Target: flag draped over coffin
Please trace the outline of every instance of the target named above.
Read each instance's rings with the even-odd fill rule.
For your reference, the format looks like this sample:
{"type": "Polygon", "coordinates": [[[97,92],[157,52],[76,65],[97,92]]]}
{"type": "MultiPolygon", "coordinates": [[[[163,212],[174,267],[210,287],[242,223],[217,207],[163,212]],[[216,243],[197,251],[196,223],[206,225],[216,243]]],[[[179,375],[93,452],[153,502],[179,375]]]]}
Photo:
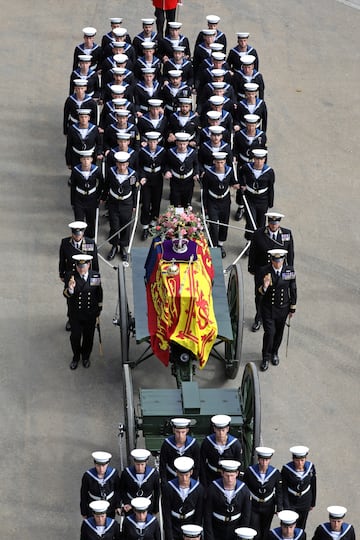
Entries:
{"type": "Polygon", "coordinates": [[[146,275],[146,287],[148,314],[148,323],[151,347],[154,353],[166,366],[169,362],[169,352],[170,341],[174,342],[191,351],[199,359],[200,368],[204,368],[217,335],[217,325],[213,309],[212,286],[214,271],[206,239],[202,236],[195,241],[187,240],[187,250],[185,254],[173,253],[171,240],[162,241],[158,238],[154,239],[145,265],[146,275]],[[174,276],[169,270],[175,258],[179,272],[174,276]]]}

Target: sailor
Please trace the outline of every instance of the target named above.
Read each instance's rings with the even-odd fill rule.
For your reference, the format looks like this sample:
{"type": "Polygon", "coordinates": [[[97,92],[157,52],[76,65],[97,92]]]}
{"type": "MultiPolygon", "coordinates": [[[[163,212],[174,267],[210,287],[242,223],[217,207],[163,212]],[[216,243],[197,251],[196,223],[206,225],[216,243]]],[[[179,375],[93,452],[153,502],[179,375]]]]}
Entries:
{"type": "Polygon", "coordinates": [[[237,43],[229,52],[227,62],[229,66],[232,71],[241,69],[241,57],[245,55],[251,55],[255,57],[254,66],[257,71],[258,69],[258,64],[259,64],[257,51],[252,46],[248,44],[248,40],[250,35],[249,32],[236,32],[237,39],[237,43]]]}
{"type": "Polygon", "coordinates": [[[98,101],[100,97],[100,89],[99,78],[97,73],[94,68],[91,67],[92,59],[92,55],[83,54],[79,54],[78,59],[78,66],[72,71],[70,78],[70,87],[69,94],[71,95],[74,91],[74,80],[79,79],[85,79],[87,82],[87,92],[89,96],[98,101]]]}
{"type": "Polygon", "coordinates": [[[196,480],[199,476],[200,456],[200,449],[196,439],[189,434],[191,420],[186,418],[171,418],[170,423],[173,434],[165,439],[161,446],[160,453],[160,467],[159,469],[162,485],[165,485],[168,480],[174,479],[177,475],[176,471],[174,467],[175,458],[184,456],[191,457],[194,461],[192,477],[196,480]]]}
{"type": "Polygon", "coordinates": [[[79,164],[80,151],[91,151],[91,156],[98,160],[102,160],[102,149],[101,136],[98,127],[90,122],[91,113],[91,109],[77,109],[78,121],[69,127],[66,144],[65,157],[67,167],[70,169],[79,164]]]}
{"type": "Polygon", "coordinates": [[[155,516],[154,516],[148,512],[151,502],[147,497],[135,497],[131,502],[133,513],[125,517],[122,528],[122,537],[128,540],[161,540],[160,526],[155,516]]]}
{"type": "Polygon", "coordinates": [[[103,51],[104,59],[108,56],[107,52],[108,52],[112,42],[120,35],[123,37],[123,41],[131,44],[131,39],[127,32],[127,29],[121,26],[123,22],[123,17],[112,17],[109,18],[111,30],[102,36],[101,45],[103,51]],[[124,30],[119,34],[115,33],[116,28],[124,30]]]}
{"type": "Polygon", "coordinates": [[[299,516],[297,519],[297,526],[302,529],[305,529],[309,511],[315,507],[316,503],[316,473],[315,466],[312,462],[307,460],[309,448],[305,446],[298,445],[290,448],[290,452],[292,455],[292,460],[283,466],[281,472],[283,487],[283,507],[289,509],[296,511],[299,516]]]}
{"type": "Polygon", "coordinates": [[[297,521],[299,516],[298,513],[291,510],[283,510],[278,513],[278,517],[280,520],[280,526],[275,528],[271,529],[268,535],[268,540],[306,540],[306,534],[304,530],[297,525],[297,521]]]}
{"type": "Polygon", "coordinates": [[[165,80],[169,80],[168,72],[172,70],[182,70],[182,79],[185,84],[192,90],[194,86],[194,75],[192,63],[185,55],[185,47],[180,45],[176,46],[173,46],[171,55],[168,60],[164,62],[163,69],[163,77],[165,80]]]}
{"type": "Polygon", "coordinates": [[[122,472],[120,478],[120,486],[122,506],[123,510],[127,515],[132,511],[131,500],[137,497],[145,497],[149,499],[151,503],[148,510],[155,515],[159,510],[159,497],[160,491],[159,478],[159,474],[157,470],[149,465],[148,461],[151,454],[147,449],[137,448],[130,452],[133,462],[133,464],[125,468],[122,472]]]}
{"type": "Polygon", "coordinates": [[[203,529],[201,526],[193,524],[187,524],[181,526],[182,534],[182,540],[201,540],[203,531],[203,529]]]}
{"type": "Polygon", "coordinates": [[[259,85],[258,92],[260,99],[264,99],[265,84],[261,73],[256,70],[255,67],[256,57],[251,54],[240,56],[241,68],[234,70],[233,83],[234,88],[239,100],[245,98],[245,89],[244,85],[247,83],[255,83],[259,85]]]}
{"type": "Polygon", "coordinates": [[[216,29],[209,28],[205,28],[200,32],[201,37],[199,43],[195,45],[193,57],[193,61],[194,73],[196,71],[205,59],[211,57],[212,50],[210,46],[215,41],[216,33],[217,35],[216,29]]]}
{"type": "Polygon", "coordinates": [[[91,502],[103,500],[109,502],[109,506],[106,514],[114,519],[116,513],[120,513],[120,483],[118,471],[109,464],[112,457],[110,453],[103,451],[97,451],[92,453],[92,457],[94,462],[94,466],[86,471],[82,478],[80,494],[80,511],[84,519],[91,517],[92,512],[90,506],[91,502]]]}
{"type": "Polygon", "coordinates": [[[179,110],[174,112],[169,116],[168,123],[168,127],[167,142],[170,146],[174,145],[176,140],[175,133],[184,131],[190,135],[189,144],[190,147],[196,148],[199,140],[199,131],[200,127],[199,122],[199,117],[192,109],[192,97],[181,97],[178,99],[179,103],[179,110]]]}
{"type": "Polygon", "coordinates": [[[168,31],[163,39],[160,40],[159,45],[159,55],[161,59],[164,64],[173,56],[173,48],[179,46],[184,48],[184,54],[186,58],[190,58],[190,49],[189,42],[188,38],[180,33],[182,25],[182,23],[178,21],[173,21],[168,24],[168,31]]]}
{"type": "MultiPolygon", "coordinates": [[[[223,45],[223,52],[226,53],[227,41],[225,34],[217,27],[220,21],[220,17],[214,14],[210,14],[206,16],[206,20],[208,29],[216,31],[214,41],[223,45]]],[[[202,32],[199,32],[196,41],[195,46],[201,43],[202,39],[202,32]]]]}
{"type": "Polygon", "coordinates": [[[91,110],[90,117],[91,123],[97,125],[97,119],[98,113],[96,101],[88,94],[86,93],[87,87],[87,79],[74,79],[74,93],[67,97],[64,105],[63,126],[63,131],[64,135],[67,135],[70,126],[73,124],[78,122],[78,109],[83,108],[91,110]]]}
{"type": "Polygon", "coordinates": [[[240,461],[242,457],[242,450],[241,445],[238,439],[229,433],[231,420],[230,416],[222,414],[211,417],[211,424],[213,429],[213,433],[207,436],[203,441],[201,445],[200,455],[201,459],[200,466],[200,478],[202,485],[207,486],[214,480],[219,478],[222,473],[222,469],[219,465],[220,460],[229,459],[240,461]]]}
{"type": "Polygon", "coordinates": [[[244,483],[238,479],[241,462],[230,459],[223,459],[218,463],[221,470],[221,477],[213,481],[208,488],[204,513],[204,522],[205,540],[233,540],[237,528],[241,526],[249,526],[251,510],[250,492],[244,483]]]}
{"type": "Polygon", "coordinates": [[[143,42],[153,42],[156,49],[158,46],[158,34],[154,30],[154,26],[155,18],[141,18],[142,26],[142,31],[135,36],[132,43],[136,56],[139,57],[143,54],[143,42]]]}
{"type": "Polygon", "coordinates": [[[202,523],[203,513],[204,487],[198,481],[192,478],[192,474],[194,465],[194,460],[189,457],[184,456],[174,459],[174,467],[177,473],[177,477],[169,481],[163,487],[162,506],[165,536],[165,540],[182,540],[182,531],[181,526],[187,524],[195,524],[199,525],[202,523]]]}
{"type": "MultiPolygon", "coordinates": [[[[294,264],[294,249],[293,236],[291,230],[281,226],[281,220],[286,216],[278,212],[270,210],[265,213],[268,222],[267,225],[256,230],[253,235],[249,251],[248,268],[249,273],[253,275],[255,280],[256,274],[261,267],[269,263],[271,258],[268,250],[278,248],[287,250],[286,259],[286,263],[292,267],[294,264]]],[[[255,282],[255,304],[256,310],[255,319],[251,330],[255,332],[259,330],[261,326],[261,321],[260,304],[261,296],[257,290],[255,282]]]]}
{"type": "Polygon", "coordinates": [[[355,540],[355,534],[354,527],[350,524],[344,521],[347,510],[344,506],[329,506],[327,509],[329,517],[329,521],[321,524],[315,530],[312,540],[332,540],[336,539],[347,540],[355,540]]]}
{"type": "Polygon", "coordinates": [[[89,506],[93,513],[93,517],[85,518],[81,526],[80,540],[97,540],[100,538],[103,540],[120,540],[121,536],[119,524],[113,519],[107,516],[107,511],[110,505],[108,501],[104,500],[98,500],[90,502],[89,506]]]}
{"type": "Polygon", "coordinates": [[[234,125],[234,131],[236,131],[247,126],[243,117],[248,114],[257,114],[260,118],[260,123],[258,127],[265,133],[267,129],[267,107],[265,101],[257,97],[257,95],[259,84],[251,82],[253,83],[245,83],[244,86],[245,97],[238,102],[235,112],[234,125]]]}
{"type": "Polygon", "coordinates": [[[126,109],[116,109],[115,112],[116,119],[116,123],[111,124],[107,126],[104,132],[104,150],[105,156],[108,151],[116,145],[117,141],[117,133],[130,133],[131,137],[130,142],[131,147],[138,151],[140,141],[139,138],[139,133],[137,127],[134,123],[129,120],[130,115],[130,111],[126,109]]]}
{"type": "Polygon", "coordinates": [[[152,68],[153,70],[155,81],[159,81],[161,76],[161,71],[162,67],[160,59],[155,55],[156,42],[150,41],[143,41],[142,46],[143,52],[141,56],[138,57],[134,66],[134,73],[135,77],[138,81],[143,79],[143,72],[142,70],[146,68],[152,68]]]}
{"type": "Polygon", "coordinates": [[[179,98],[184,97],[190,97],[191,93],[191,90],[188,86],[182,79],[182,70],[169,70],[167,74],[168,76],[168,80],[165,80],[162,90],[161,97],[163,99],[165,106],[165,111],[167,116],[170,116],[170,114],[177,111],[179,107],[179,98]]]}
{"type": "Polygon", "coordinates": [[[75,70],[78,64],[78,55],[81,54],[91,55],[91,67],[97,72],[100,68],[102,60],[102,50],[100,46],[95,43],[95,37],[97,32],[96,28],[92,27],[86,27],[82,29],[83,35],[83,42],[75,47],[73,58],[73,70],[75,70]]]}
{"type": "Polygon", "coordinates": [[[232,152],[229,144],[222,140],[223,134],[225,127],[218,125],[208,127],[210,137],[202,142],[199,149],[199,160],[201,173],[201,177],[202,177],[207,167],[211,167],[213,164],[213,154],[216,152],[224,152],[227,154],[226,161],[227,165],[232,166],[233,162],[232,152]]]}
{"type": "Polygon", "coordinates": [[[274,514],[283,509],[282,500],[282,488],[280,471],[269,463],[275,451],[269,447],[256,447],[257,460],[257,464],[249,466],[244,473],[243,480],[249,489],[251,496],[251,513],[250,526],[255,530],[256,540],[266,540],[274,514]]]}

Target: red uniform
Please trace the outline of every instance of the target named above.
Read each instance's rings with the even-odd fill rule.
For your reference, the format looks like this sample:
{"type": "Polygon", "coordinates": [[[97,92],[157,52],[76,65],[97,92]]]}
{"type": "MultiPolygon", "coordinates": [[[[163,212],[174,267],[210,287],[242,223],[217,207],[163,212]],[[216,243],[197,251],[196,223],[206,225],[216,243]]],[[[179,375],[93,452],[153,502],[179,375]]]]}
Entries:
{"type": "Polygon", "coordinates": [[[178,0],[152,0],[155,8],[159,8],[165,10],[169,10],[176,9],[177,3],[178,5],[178,0]]]}

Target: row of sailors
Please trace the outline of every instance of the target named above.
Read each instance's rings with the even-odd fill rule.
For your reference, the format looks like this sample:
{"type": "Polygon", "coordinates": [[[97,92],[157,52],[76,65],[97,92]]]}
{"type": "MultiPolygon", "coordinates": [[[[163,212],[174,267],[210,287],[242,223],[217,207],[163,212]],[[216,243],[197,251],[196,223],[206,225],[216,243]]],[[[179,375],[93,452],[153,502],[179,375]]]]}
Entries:
{"type": "MultiPolygon", "coordinates": [[[[235,540],[239,533],[238,527],[252,527],[252,533],[248,540],[255,538],[263,540],[287,539],[306,540],[305,528],[308,511],[315,506],[316,477],[314,465],[306,459],[309,451],[307,447],[297,446],[290,448],[293,460],[283,466],[281,472],[270,464],[274,449],[266,447],[256,447],[258,463],[247,468],[239,479],[240,461],[234,457],[242,455],[239,440],[228,433],[229,419],[226,415],[217,415],[212,418],[214,433],[206,437],[201,446],[189,435],[187,419],[172,419],[174,434],[165,440],[161,449],[159,472],[147,463],[151,453],[144,449],[136,449],[131,452],[133,464],[123,470],[119,476],[118,471],[109,465],[111,454],[104,452],[93,452],[94,466],[83,474],[81,489],[81,513],[84,519],[82,532],[95,523],[91,515],[97,503],[105,502],[108,516],[113,519],[118,512],[126,516],[123,525],[123,537],[132,540],[145,536],[147,540],[159,540],[160,528],[154,515],[159,512],[160,491],[164,534],[166,540],[182,540],[183,526],[193,524],[204,528],[205,540],[220,538],[227,540],[235,540]],[[284,526],[270,531],[271,524],[275,511],[284,526]],[[138,512],[143,512],[139,519],[138,512]],[[211,461],[212,468],[207,467],[211,461]]],[[[355,540],[354,528],[341,522],[347,509],[331,507],[330,517],[336,518],[337,533],[330,526],[319,526],[314,535],[314,540],[339,539],[355,540]]]]}

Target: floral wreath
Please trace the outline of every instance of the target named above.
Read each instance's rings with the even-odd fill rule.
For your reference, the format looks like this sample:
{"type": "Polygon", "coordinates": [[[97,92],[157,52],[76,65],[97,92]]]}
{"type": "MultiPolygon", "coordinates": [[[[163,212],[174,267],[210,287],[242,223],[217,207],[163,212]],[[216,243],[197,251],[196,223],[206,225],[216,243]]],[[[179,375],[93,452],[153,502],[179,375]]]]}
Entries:
{"type": "Polygon", "coordinates": [[[164,239],[188,239],[193,240],[201,238],[203,235],[204,227],[202,219],[198,214],[194,213],[192,207],[190,206],[185,209],[183,208],[177,208],[173,206],[169,206],[166,212],[158,216],[157,223],[151,229],[152,236],[158,236],[164,239]]]}

